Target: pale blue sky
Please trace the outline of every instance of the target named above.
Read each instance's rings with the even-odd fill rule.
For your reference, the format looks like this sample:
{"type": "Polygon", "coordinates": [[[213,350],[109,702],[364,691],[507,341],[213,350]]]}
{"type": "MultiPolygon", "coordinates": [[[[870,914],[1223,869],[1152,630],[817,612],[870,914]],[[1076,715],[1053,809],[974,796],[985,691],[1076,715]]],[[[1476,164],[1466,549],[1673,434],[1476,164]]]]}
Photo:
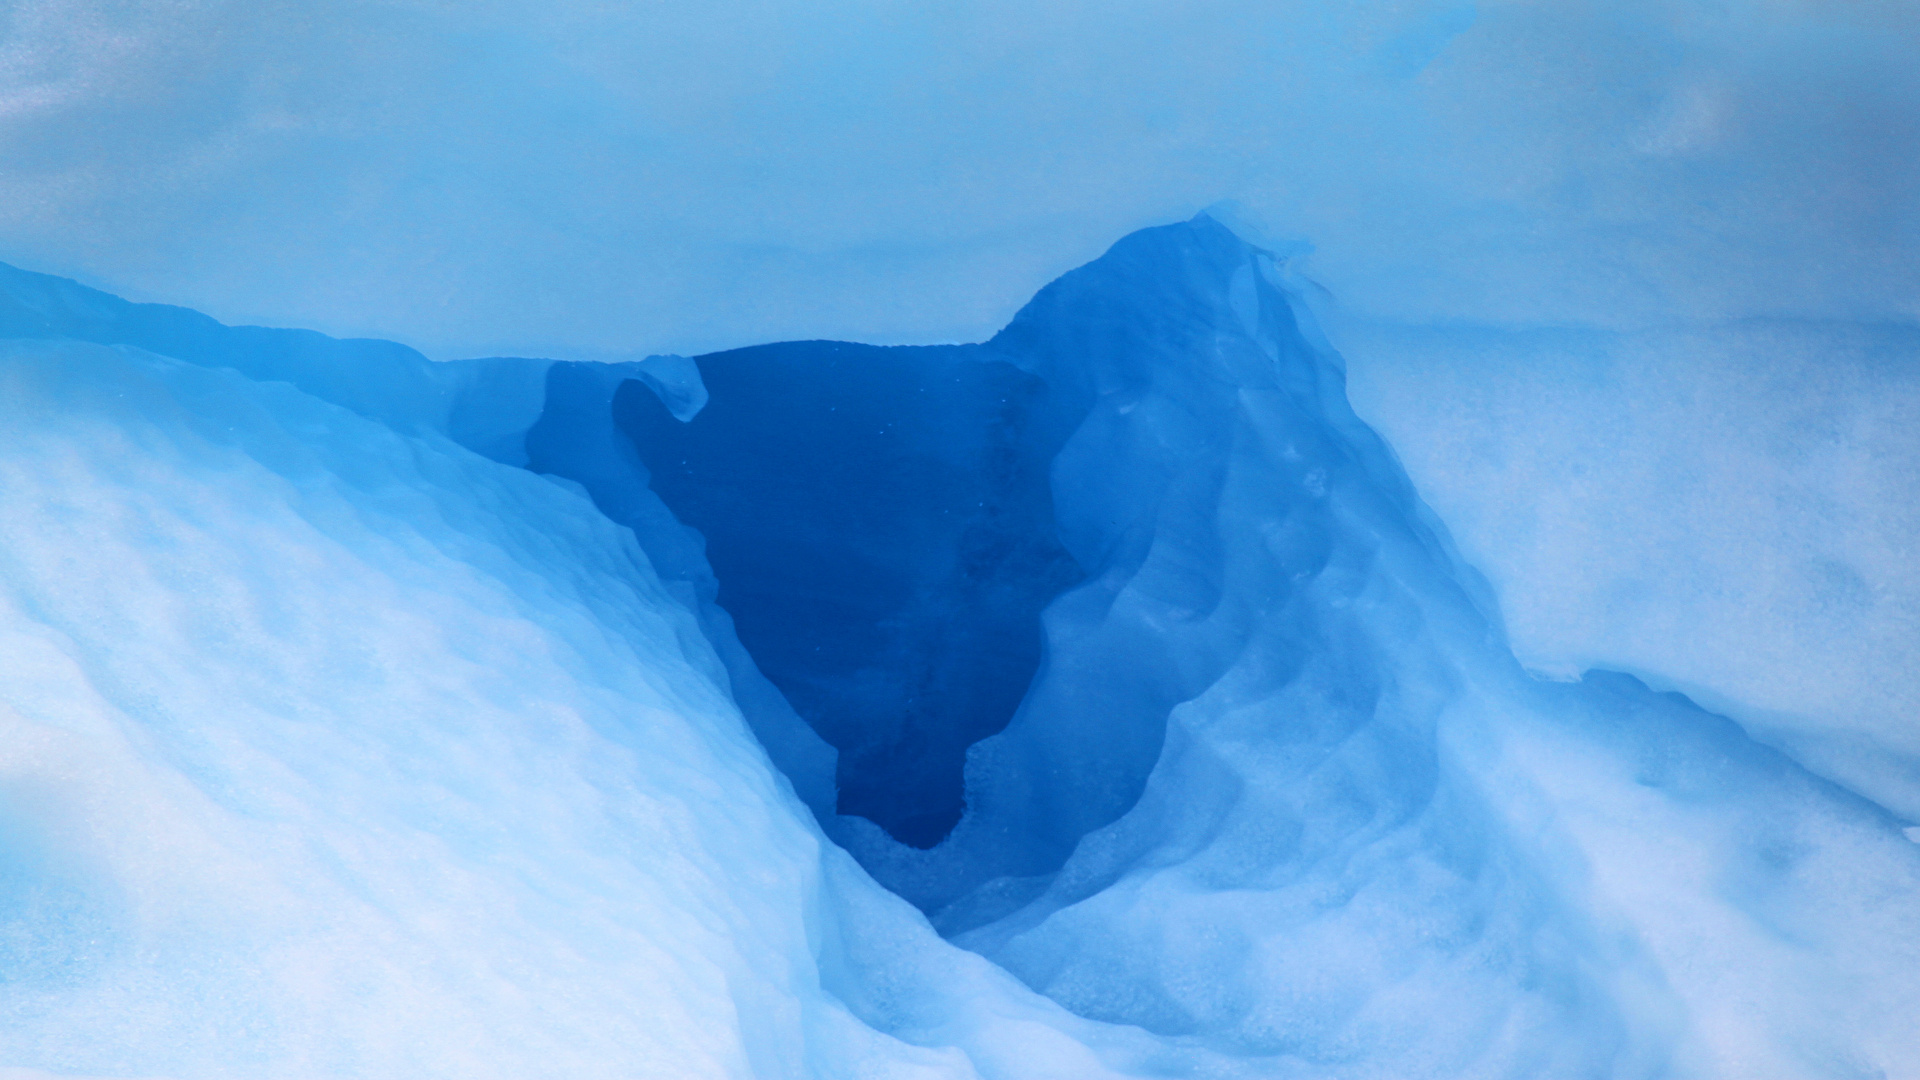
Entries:
{"type": "Polygon", "coordinates": [[[1765,314],[1913,319],[1918,305],[1920,40],[1910,6],[1889,0],[1842,3],[1300,2],[714,2],[697,5],[313,0],[13,0],[0,11],[0,260],[66,274],[132,297],[189,304],[224,318],[395,337],[437,354],[689,351],[795,336],[934,342],[987,336],[1038,286],[1128,231],[1237,198],[1272,229],[1315,244],[1310,270],[1350,311],[1405,320],[1627,326],[1684,318],[1765,314]]]}

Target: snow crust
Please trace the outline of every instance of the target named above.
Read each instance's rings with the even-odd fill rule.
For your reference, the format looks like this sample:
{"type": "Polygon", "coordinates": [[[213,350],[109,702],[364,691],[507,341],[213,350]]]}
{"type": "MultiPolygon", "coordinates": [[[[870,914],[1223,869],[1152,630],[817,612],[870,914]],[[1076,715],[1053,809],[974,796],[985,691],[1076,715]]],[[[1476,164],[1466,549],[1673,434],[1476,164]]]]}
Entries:
{"type": "Polygon", "coordinates": [[[615,411],[621,393],[658,394],[676,425],[724,416],[723,385],[673,357],[599,366],[502,359],[439,368],[397,347],[223,327],[15,272],[0,280],[10,341],[0,353],[0,724],[0,1065],[99,1076],[1698,1077],[1920,1075],[1920,852],[1913,821],[1750,737],[1739,723],[1620,673],[1536,679],[1512,655],[1491,588],[1465,565],[1388,448],[1347,406],[1343,365],[1306,316],[1288,263],[1207,217],[1138,233],[1046,289],[980,354],[1042,380],[1076,422],[1049,469],[1057,538],[1086,576],[1045,607],[1043,660],[1016,714],[966,756],[966,814],[943,843],[923,851],[834,806],[834,754],[763,673],[724,607],[725,567],[675,515],[615,411]]]}

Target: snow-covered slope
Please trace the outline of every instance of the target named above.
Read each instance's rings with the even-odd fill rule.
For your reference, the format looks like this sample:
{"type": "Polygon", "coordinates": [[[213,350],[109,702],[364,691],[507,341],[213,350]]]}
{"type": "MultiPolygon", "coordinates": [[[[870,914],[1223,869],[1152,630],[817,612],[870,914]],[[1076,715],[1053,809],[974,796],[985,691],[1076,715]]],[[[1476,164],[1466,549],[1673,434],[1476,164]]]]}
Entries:
{"type": "Polygon", "coordinates": [[[0,486],[5,502],[0,888],[0,1057],[6,1064],[112,1076],[972,1076],[960,1053],[916,1050],[857,1021],[827,985],[862,978],[863,955],[898,950],[887,981],[852,994],[862,1009],[912,1016],[891,994],[917,991],[917,953],[945,954],[942,985],[1025,1000],[1028,1011],[1064,1015],[936,938],[904,903],[882,893],[824,843],[739,720],[691,616],[663,592],[638,547],[573,489],[475,455],[432,433],[406,437],[293,389],[118,346],[10,341],[0,355],[0,486]]]}

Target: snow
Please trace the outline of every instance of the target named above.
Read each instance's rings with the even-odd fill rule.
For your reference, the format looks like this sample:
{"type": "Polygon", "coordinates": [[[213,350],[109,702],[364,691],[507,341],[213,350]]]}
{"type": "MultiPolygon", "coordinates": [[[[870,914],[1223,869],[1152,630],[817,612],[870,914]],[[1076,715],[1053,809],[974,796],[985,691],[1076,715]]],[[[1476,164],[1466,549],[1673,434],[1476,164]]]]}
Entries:
{"type": "MultiPolygon", "coordinates": [[[[576,494],[433,437],[405,437],[293,390],[121,347],[11,342],[4,353],[5,659],[5,1053],[9,1064],[110,1075],[297,1076],[756,1075],[968,1075],[962,1058],[915,1051],[863,1027],[821,989],[813,942],[835,934],[820,841],[739,721],[691,616],[664,594],[633,541],[576,494]]],[[[903,916],[868,899],[873,924],[903,916]]]]}
{"type": "Polygon", "coordinates": [[[1628,670],[1741,718],[1764,737],[1914,819],[1920,819],[1920,672],[1908,659],[1920,648],[1920,564],[1910,548],[1920,529],[1920,336],[1911,326],[1769,320],[1631,333],[1361,324],[1347,319],[1336,335],[1353,356],[1355,407],[1386,435],[1473,562],[1493,580],[1516,652],[1531,668],[1564,674],[1598,666],[1628,670]]]}

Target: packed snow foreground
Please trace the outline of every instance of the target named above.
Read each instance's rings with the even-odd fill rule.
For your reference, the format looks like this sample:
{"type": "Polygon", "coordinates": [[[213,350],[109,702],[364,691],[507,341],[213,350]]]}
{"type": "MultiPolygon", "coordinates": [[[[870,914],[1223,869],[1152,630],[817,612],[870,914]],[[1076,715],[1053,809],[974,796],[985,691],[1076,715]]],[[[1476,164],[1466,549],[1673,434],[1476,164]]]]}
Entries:
{"type": "Polygon", "coordinates": [[[1044,290],[997,338],[977,346],[884,350],[822,342],[609,365],[506,359],[435,363],[397,345],[221,325],[9,268],[0,284],[0,1065],[32,1077],[1663,1077],[1920,1077],[1920,849],[1898,817],[1750,739],[1736,723],[1617,674],[1541,682],[1512,660],[1493,605],[1379,439],[1348,408],[1341,365],[1292,300],[1284,263],[1205,217],[1136,234],[1044,290]]]}

